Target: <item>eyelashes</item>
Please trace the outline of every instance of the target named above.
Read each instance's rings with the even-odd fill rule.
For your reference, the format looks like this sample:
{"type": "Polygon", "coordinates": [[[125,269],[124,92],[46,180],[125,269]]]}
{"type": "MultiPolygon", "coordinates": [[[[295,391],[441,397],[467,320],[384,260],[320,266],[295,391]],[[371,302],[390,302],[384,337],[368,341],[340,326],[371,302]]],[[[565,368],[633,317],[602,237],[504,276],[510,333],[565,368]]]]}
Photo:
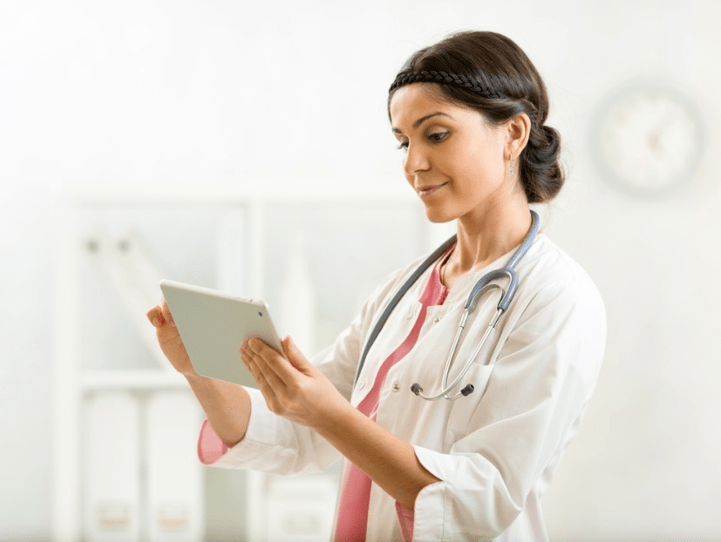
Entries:
{"type": "MultiPolygon", "coordinates": [[[[426,138],[429,142],[434,143],[439,143],[446,139],[449,133],[450,132],[445,131],[441,132],[434,132],[427,135],[426,138]]],[[[401,142],[396,149],[400,149],[399,150],[408,148],[408,142],[401,142]]]]}
{"type": "Polygon", "coordinates": [[[443,131],[445,132],[435,132],[428,135],[427,138],[431,141],[435,143],[442,141],[447,137],[448,133],[448,132],[443,131]]]}

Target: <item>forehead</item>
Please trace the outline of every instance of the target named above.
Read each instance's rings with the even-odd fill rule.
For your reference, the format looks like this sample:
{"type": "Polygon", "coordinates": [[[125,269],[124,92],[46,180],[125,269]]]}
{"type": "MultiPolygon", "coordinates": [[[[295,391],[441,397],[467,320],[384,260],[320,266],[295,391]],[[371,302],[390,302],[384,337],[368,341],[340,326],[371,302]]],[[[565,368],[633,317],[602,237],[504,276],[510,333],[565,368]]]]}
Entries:
{"type": "Polygon", "coordinates": [[[481,115],[477,111],[451,102],[443,95],[438,85],[433,83],[413,83],[396,89],[389,105],[389,114],[392,127],[401,129],[410,128],[417,119],[436,112],[443,112],[458,120],[470,116],[476,117],[481,115]]]}
{"type": "Polygon", "coordinates": [[[389,106],[389,111],[392,121],[410,110],[415,110],[426,107],[437,107],[447,105],[451,105],[441,99],[441,94],[436,85],[427,83],[413,83],[399,88],[394,93],[389,106]]]}

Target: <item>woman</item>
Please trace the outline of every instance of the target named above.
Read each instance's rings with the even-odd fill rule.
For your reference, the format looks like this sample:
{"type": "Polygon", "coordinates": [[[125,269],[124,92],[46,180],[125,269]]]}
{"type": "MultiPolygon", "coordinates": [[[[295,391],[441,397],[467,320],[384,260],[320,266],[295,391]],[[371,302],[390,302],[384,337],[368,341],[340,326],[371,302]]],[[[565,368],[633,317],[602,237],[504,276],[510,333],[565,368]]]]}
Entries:
{"type": "Polygon", "coordinates": [[[505,265],[529,233],[535,233],[529,204],[548,201],[558,193],[565,179],[558,163],[559,133],[544,125],[548,112],[547,90],[532,63],[511,39],[491,32],[460,32],[411,56],[389,90],[388,109],[391,127],[402,151],[405,177],[422,201],[431,222],[457,221],[457,240],[412,283],[386,321],[359,370],[359,360],[379,315],[420,262],[392,274],[373,294],[348,329],[310,364],[288,337],[283,342],[284,356],[255,338],[240,346],[240,356],[259,384],[260,391],[196,375],[164,303],[148,311],[165,354],[177,370],[184,374],[207,414],[198,445],[201,462],[224,467],[249,468],[281,473],[302,472],[327,468],[342,455],[346,458],[334,540],[479,540],[538,541],[547,539],[540,504],[563,452],[577,428],[596,383],[605,345],[605,314],[599,294],[585,272],[541,232],[515,267],[520,281],[513,300],[476,356],[472,355],[496,310],[498,293],[487,293],[467,320],[447,382],[452,382],[472,357],[469,369],[449,397],[465,391],[457,400],[425,401],[422,396],[437,394],[467,297],[481,275],[505,265]]]}

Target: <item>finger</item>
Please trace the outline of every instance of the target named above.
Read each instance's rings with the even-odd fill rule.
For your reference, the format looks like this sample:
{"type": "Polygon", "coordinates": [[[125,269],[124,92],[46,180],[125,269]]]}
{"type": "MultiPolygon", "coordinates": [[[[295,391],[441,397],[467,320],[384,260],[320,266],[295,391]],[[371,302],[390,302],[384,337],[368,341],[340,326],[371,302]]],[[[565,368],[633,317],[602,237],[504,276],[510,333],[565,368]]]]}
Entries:
{"type": "Polygon", "coordinates": [[[274,389],[269,385],[265,377],[256,364],[252,362],[246,354],[242,353],[241,358],[243,362],[251,373],[262,394],[267,405],[272,412],[276,412],[277,410],[276,406],[278,402],[277,400],[277,396],[274,389]]]}
{"type": "Polygon", "coordinates": [[[263,374],[258,367],[250,358],[250,356],[241,348],[241,359],[244,364],[250,372],[253,378],[259,386],[266,383],[266,380],[263,374]]]}
{"type": "Polygon", "coordinates": [[[248,341],[250,351],[263,358],[269,370],[273,372],[285,383],[290,383],[298,378],[298,371],[284,355],[268,345],[258,338],[248,341]]]}
{"type": "Polygon", "coordinates": [[[242,355],[243,361],[249,369],[261,392],[267,405],[271,412],[281,415],[283,414],[283,408],[281,407],[280,394],[284,393],[284,388],[278,387],[285,385],[277,380],[277,375],[269,375],[276,380],[273,384],[268,379],[268,374],[262,371],[259,364],[255,362],[258,358],[249,353],[246,348],[242,355]]]}
{"type": "Polygon", "coordinates": [[[146,316],[153,326],[157,328],[163,327],[167,321],[163,315],[161,307],[157,305],[148,310],[146,316]]]}
{"type": "Polygon", "coordinates": [[[277,372],[273,370],[274,362],[269,363],[267,358],[271,356],[282,359],[280,355],[273,349],[256,339],[242,343],[241,354],[245,362],[254,369],[271,388],[281,391],[286,388],[286,383],[277,372]],[[262,345],[254,344],[254,341],[258,341],[262,345]]]}
{"type": "Polygon", "coordinates": [[[174,321],[170,310],[164,297],[161,299],[161,303],[162,313],[165,319],[170,325],[175,326],[175,322],[174,321]]]}
{"type": "Polygon", "coordinates": [[[290,336],[287,336],[281,343],[287,359],[290,361],[291,365],[304,374],[310,374],[314,367],[301,352],[290,336]]]}

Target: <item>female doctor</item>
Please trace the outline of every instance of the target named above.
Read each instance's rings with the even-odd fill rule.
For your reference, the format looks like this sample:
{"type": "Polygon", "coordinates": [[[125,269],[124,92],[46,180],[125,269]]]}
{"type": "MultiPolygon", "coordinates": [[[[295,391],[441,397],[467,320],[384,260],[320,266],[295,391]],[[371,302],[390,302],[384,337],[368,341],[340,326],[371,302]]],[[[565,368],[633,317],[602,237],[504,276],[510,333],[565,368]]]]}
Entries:
{"type": "Polygon", "coordinates": [[[310,363],[287,336],[281,353],[254,338],[240,345],[240,356],[260,386],[258,391],[196,374],[164,302],[147,312],[164,353],[175,368],[186,377],[206,414],[197,446],[201,462],[215,466],[293,473],[326,469],[342,455],[346,459],[336,519],[334,541],[463,540],[547,541],[540,503],[566,447],[577,429],[596,383],[605,344],[605,314],[601,298],[587,274],[543,233],[535,234],[536,219],[528,204],[550,201],[559,191],[565,179],[558,162],[560,143],[558,131],[545,125],[549,104],[544,83],[529,59],[512,40],[493,32],[463,32],[412,54],[389,89],[388,108],[391,130],[399,144],[405,177],[424,205],[431,222],[457,222],[457,241],[446,248],[409,286],[378,333],[360,368],[362,354],[385,307],[418,267],[421,259],[390,275],[367,300],[358,316],[333,344],[310,363]],[[513,257],[518,284],[514,297],[494,328],[489,328],[501,295],[511,289],[505,276],[493,281],[503,288],[482,293],[456,342],[460,321],[476,281],[490,271],[507,265],[513,257]],[[443,390],[465,371],[456,388],[443,390]],[[520,245],[527,252],[514,259],[520,245]],[[443,369],[451,351],[452,364],[443,369]],[[474,352],[485,333],[487,340],[474,352]]]}

